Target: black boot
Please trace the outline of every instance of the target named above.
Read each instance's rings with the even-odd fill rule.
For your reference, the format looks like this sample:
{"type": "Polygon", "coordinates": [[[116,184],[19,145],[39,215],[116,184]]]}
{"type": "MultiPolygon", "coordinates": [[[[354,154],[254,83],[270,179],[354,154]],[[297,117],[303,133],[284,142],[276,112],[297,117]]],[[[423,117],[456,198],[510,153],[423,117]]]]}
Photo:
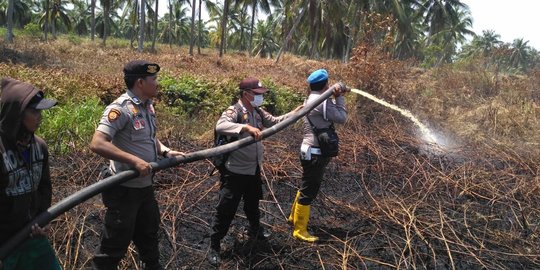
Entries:
{"type": "Polygon", "coordinates": [[[251,225],[247,231],[247,233],[249,240],[251,240],[266,241],[270,235],[271,234],[266,233],[262,226],[255,227],[251,227],[251,225]]]}
{"type": "Polygon", "coordinates": [[[111,257],[104,254],[96,254],[92,260],[92,269],[97,270],[116,270],[121,258],[111,257]]]}
{"type": "Polygon", "coordinates": [[[155,262],[144,263],[143,268],[141,269],[146,270],[164,270],[164,268],[160,265],[159,261],[155,261],[155,262]]]}
{"type": "Polygon", "coordinates": [[[214,266],[219,266],[220,262],[221,262],[220,251],[220,241],[215,240],[211,240],[211,241],[208,253],[207,254],[207,258],[210,264],[214,266]]]}

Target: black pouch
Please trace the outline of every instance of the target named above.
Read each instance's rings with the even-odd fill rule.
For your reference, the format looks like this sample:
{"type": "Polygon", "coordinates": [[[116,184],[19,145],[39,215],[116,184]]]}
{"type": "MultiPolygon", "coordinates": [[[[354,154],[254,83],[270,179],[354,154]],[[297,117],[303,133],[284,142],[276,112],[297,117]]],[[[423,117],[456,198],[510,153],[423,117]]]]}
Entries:
{"type": "Polygon", "coordinates": [[[327,128],[317,129],[315,128],[313,129],[318,140],[321,151],[321,156],[330,157],[334,157],[338,155],[339,151],[339,138],[334,128],[333,124],[327,128]]]}
{"type": "Polygon", "coordinates": [[[321,150],[321,156],[328,157],[334,157],[338,155],[339,151],[339,138],[335,130],[333,122],[329,127],[325,128],[316,128],[308,117],[306,116],[311,127],[319,143],[319,146],[321,150]]]}

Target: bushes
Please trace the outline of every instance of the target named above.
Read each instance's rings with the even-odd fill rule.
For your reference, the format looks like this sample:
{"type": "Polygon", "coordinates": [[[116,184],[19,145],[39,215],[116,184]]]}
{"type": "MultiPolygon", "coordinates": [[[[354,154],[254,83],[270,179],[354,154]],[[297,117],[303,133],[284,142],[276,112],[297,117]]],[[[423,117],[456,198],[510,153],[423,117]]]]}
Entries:
{"type": "MultiPolygon", "coordinates": [[[[237,98],[238,91],[238,81],[241,79],[233,78],[229,80],[219,82],[205,81],[197,78],[191,75],[180,76],[176,78],[166,74],[160,75],[160,85],[162,89],[162,100],[170,107],[173,113],[190,117],[209,115],[218,115],[237,98]]],[[[288,112],[302,103],[302,96],[290,89],[285,87],[280,87],[268,80],[264,80],[263,84],[271,90],[265,96],[265,101],[263,105],[267,110],[273,114],[278,115],[288,112]]]]}
{"type": "Polygon", "coordinates": [[[86,148],[90,141],[104,109],[105,108],[97,97],[92,97],[80,102],[69,101],[63,104],[59,104],[51,109],[43,111],[43,120],[41,128],[38,131],[38,135],[42,136],[47,141],[52,152],[60,153],[64,154],[76,149],[82,149],[86,148]]]}

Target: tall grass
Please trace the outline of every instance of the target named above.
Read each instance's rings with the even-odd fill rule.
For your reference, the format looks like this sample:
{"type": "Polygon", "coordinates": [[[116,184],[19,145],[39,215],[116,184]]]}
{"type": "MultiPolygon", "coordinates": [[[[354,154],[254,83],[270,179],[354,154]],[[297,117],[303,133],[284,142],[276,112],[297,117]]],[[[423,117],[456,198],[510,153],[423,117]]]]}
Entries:
{"type": "Polygon", "coordinates": [[[49,143],[50,148],[57,154],[64,154],[74,150],[86,148],[93,134],[104,108],[99,99],[95,97],[90,97],[85,100],[78,102],[69,101],[63,104],[59,104],[51,109],[43,111],[43,122],[41,127],[37,134],[41,136],[49,143]]]}

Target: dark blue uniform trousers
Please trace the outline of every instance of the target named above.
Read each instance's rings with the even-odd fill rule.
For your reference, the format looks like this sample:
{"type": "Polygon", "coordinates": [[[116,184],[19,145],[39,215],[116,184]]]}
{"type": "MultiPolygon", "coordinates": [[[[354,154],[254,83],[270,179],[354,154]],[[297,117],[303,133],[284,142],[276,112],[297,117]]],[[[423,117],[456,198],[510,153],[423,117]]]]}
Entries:
{"type": "Polygon", "coordinates": [[[161,269],[159,262],[158,233],[160,222],[160,215],[158,205],[154,194],[154,190],[152,186],[141,188],[131,188],[120,186],[116,186],[102,193],[103,202],[107,209],[99,253],[93,259],[94,267],[98,269],[117,269],[117,265],[124,256],[132,239],[140,256],[141,261],[145,263],[145,269],[161,269]]]}
{"type": "Polygon", "coordinates": [[[330,161],[332,157],[325,157],[318,155],[312,155],[312,160],[301,160],[301,163],[303,170],[302,180],[300,190],[301,194],[297,202],[302,205],[311,205],[311,203],[316,197],[320,189],[320,188],[326,168],[330,161]]]}
{"type": "Polygon", "coordinates": [[[233,173],[225,169],[220,177],[221,184],[219,194],[219,199],[216,210],[212,227],[211,240],[211,244],[214,248],[218,248],[219,242],[227,233],[231,223],[235,215],[241,199],[243,198],[244,204],[243,209],[250,224],[249,231],[254,233],[258,231],[260,227],[260,218],[259,201],[262,197],[262,185],[259,168],[257,168],[255,175],[242,175],[233,173]]]}

